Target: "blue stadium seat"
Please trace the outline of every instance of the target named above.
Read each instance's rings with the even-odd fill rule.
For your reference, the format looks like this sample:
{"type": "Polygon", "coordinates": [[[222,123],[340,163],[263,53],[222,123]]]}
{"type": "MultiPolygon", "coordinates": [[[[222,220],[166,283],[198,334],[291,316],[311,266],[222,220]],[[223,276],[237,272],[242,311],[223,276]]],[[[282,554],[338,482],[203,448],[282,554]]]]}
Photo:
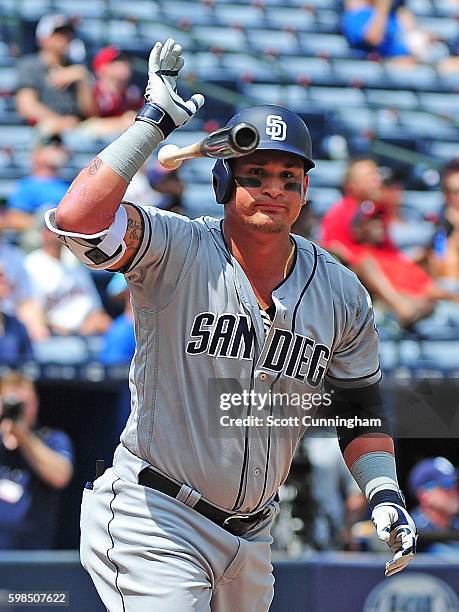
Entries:
{"type": "Polygon", "coordinates": [[[370,89],[366,89],[366,95],[367,103],[371,106],[377,107],[390,108],[416,109],[418,104],[417,96],[414,92],[406,90],[402,90],[370,89]]]}
{"type": "Polygon", "coordinates": [[[249,84],[242,85],[241,90],[243,94],[251,99],[254,103],[261,104],[273,104],[288,105],[288,87],[274,86],[270,84],[249,83],[249,84]]]}
{"type": "Polygon", "coordinates": [[[13,126],[9,125],[3,125],[1,128],[2,140],[2,144],[8,143],[8,146],[12,147],[19,146],[31,146],[36,136],[36,133],[33,127],[25,125],[17,125],[13,126]]]}
{"type": "Polygon", "coordinates": [[[443,195],[438,191],[423,191],[407,190],[404,195],[404,204],[419,211],[424,216],[426,216],[438,214],[442,206],[443,200],[443,195]]]}
{"type": "Polygon", "coordinates": [[[165,41],[170,37],[173,38],[183,46],[185,50],[189,52],[194,49],[193,36],[190,32],[158,22],[145,22],[141,21],[139,24],[139,34],[144,39],[143,43],[148,51],[149,51],[156,40],[165,41]]]}
{"type": "Polygon", "coordinates": [[[17,71],[15,67],[0,67],[0,92],[5,93],[12,93],[15,91],[18,81],[18,76],[17,71]]]}
{"type": "Polygon", "coordinates": [[[431,0],[407,0],[407,7],[417,16],[430,16],[434,15],[434,8],[432,5],[431,0]]]}
{"type": "Polygon", "coordinates": [[[283,72],[287,75],[290,81],[295,82],[299,78],[311,79],[314,82],[332,82],[331,66],[328,60],[321,58],[312,58],[300,56],[294,56],[282,59],[279,62],[283,72]]]}
{"type": "Polygon", "coordinates": [[[437,17],[425,17],[419,16],[417,19],[418,24],[423,28],[432,32],[442,39],[449,41],[454,41],[458,35],[458,31],[457,22],[453,19],[437,17]]]}
{"type": "Polygon", "coordinates": [[[453,113],[457,113],[457,94],[419,92],[419,108],[426,111],[442,114],[449,115],[453,113]]]}
{"type": "Polygon", "coordinates": [[[208,134],[202,131],[188,131],[176,130],[171,134],[167,140],[167,144],[174,144],[180,147],[184,147],[199,141],[206,137],[208,134]]]}
{"type": "Polygon", "coordinates": [[[214,7],[214,14],[215,22],[221,25],[231,26],[237,24],[246,27],[258,27],[262,26],[265,20],[263,11],[259,8],[254,6],[237,4],[216,3],[214,7]]]}
{"type": "Polygon", "coordinates": [[[134,17],[143,20],[153,20],[159,18],[159,8],[158,3],[147,0],[137,0],[134,2],[126,2],[126,0],[111,0],[107,4],[107,8],[111,17],[134,17]]]}
{"type": "Polygon", "coordinates": [[[124,20],[110,19],[107,25],[106,34],[109,44],[115,44],[124,47],[126,42],[129,44],[133,39],[135,40],[138,36],[138,30],[136,24],[130,21],[124,20]]]}
{"type": "Polygon", "coordinates": [[[314,14],[310,11],[303,10],[296,8],[280,8],[271,6],[266,10],[266,19],[270,26],[280,29],[287,28],[291,28],[297,31],[314,31],[315,19],[314,14]]]}
{"type": "Polygon", "coordinates": [[[183,1],[175,0],[168,0],[162,3],[161,10],[164,18],[172,24],[178,23],[183,19],[188,20],[193,24],[213,24],[215,20],[210,7],[198,2],[183,1]]]}
{"type": "MultiPolygon", "coordinates": [[[[53,12],[52,3],[48,0],[24,0],[21,4],[20,10],[21,12],[21,17],[25,19],[34,19],[38,20],[45,14],[53,12]]],[[[15,13],[17,14],[18,7],[17,6],[17,2],[15,2],[15,13]]]]}
{"type": "Polygon", "coordinates": [[[335,59],[332,64],[333,70],[337,77],[348,83],[361,82],[366,85],[383,87],[386,81],[384,65],[380,63],[372,62],[365,60],[341,60],[335,59]]]}
{"type": "Polygon", "coordinates": [[[232,28],[209,26],[198,26],[193,29],[193,35],[201,49],[207,49],[217,47],[225,50],[237,52],[246,51],[248,50],[246,40],[244,33],[237,29],[232,28]]]}
{"type": "Polygon", "coordinates": [[[99,17],[104,15],[106,10],[106,3],[101,0],[77,0],[77,2],[70,0],[52,0],[52,10],[49,12],[62,13],[72,16],[76,15],[82,17],[99,17]]]}
{"type": "Polygon", "coordinates": [[[106,42],[105,34],[106,28],[104,20],[96,18],[88,18],[81,21],[78,26],[78,34],[85,40],[93,42],[96,47],[99,48],[103,46],[106,42]]]}
{"type": "Polygon", "coordinates": [[[298,53],[298,42],[296,36],[289,32],[267,29],[248,29],[247,32],[248,46],[257,53],[263,53],[269,50],[273,50],[282,55],[288,55],[298,53]]]}
{"type": "Polygon", "coordinates": [[[426,65],[422,65],[406,67],[400,67],[393,64],[388,64],[386,67],[386,72],[388,77],[393,85],[403,89],[412,88],[416,90],[435,90],[437,83],[437,75],[435,69],[426,65]]]}
{"type": "Polygon", "coordinates": [[[339,57],[343,58],[352,57],[353,53],[344,37],[338,34],[322,35],[324,34],[299,33],[298,35],[300,46],[304,53],[311,56],[324,55],[332,57],[339,57]]]}
{"type": "Polygon", "coordinates": [[[333,187],[337,188],[341,185],[346,166],[346,162],[341,160],[316,160],[316,167],[311,172],[311,182],[316,186],[333,187]]]}
{"type": "Polygon", "coordinates": [[[439,117],[424,112],[401,110],[399,114],[400,123],[407,131],[420,137],[453,139],[459,136],[458,130],[449,122],[439,117]]]}
{"type": "Polygon", "coordinates": [[[310,87],[308,90],[310,99],[325,108],[337,108],[357,106],[363,106],[365,102],[365,97],[363,93],[360,89],[351,88],[327,87],[310,87]]]}
{"type": "Polygon", "coordinates": [[[429,148],[431,155],[439,159],[442,163],[446,163],[451,160],[459,158],[459,143],[456,141],[452,142],[438,141],[432,141],[429,148]]]}
{"type": "MultiPolygon", "coordinates": [[[[342,196],[340,190],[335,188],[319,187],[315,187],[315,169],[310,172],[310,186],[308,189],[307,197],[311,202],[311,206],[314,213],[319,216],[323,216],[328,209],[337,202],[342,196]]],[[[322,163],[320,160],[318,164],[322,163]]]]}
{"type": "Polygon", "coordinates": [[[374,111],[364,106],[360,107],[346,107],[344,106],[335,110],[336,117],[345,127],[348,130],[360,132],[366,130],[375,129],[377,126],[377,117],[374,111]]]}

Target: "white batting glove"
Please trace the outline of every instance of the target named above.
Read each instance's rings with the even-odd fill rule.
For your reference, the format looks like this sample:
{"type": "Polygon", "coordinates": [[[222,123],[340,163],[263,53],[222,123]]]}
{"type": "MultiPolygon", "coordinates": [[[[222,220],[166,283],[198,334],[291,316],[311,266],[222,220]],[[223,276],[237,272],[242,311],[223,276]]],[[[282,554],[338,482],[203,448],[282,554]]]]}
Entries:
{"type": "Polygon", "coordinates": [[[190,121],[199,108],[204,104],[204,97],[200,94],[194,94],[189,100],[185,101],[177,94],[176,87],[177,76],[184,64],[184,60],[182,56],[182,47],[171,38],[163,44],[157,41],[150,54],[148,72],[148,81],[145,93],[146,104],[139,113],[135,120],[146,121],[155,125],[159,128],[165,138],[176,128],[181,126],[190,121]]]}
{"type": "Polygon", "coordinates": [[[390,576],[402,570],[412,559],[416,551],[417,531],[414,521],[404,507],[398,504],[391,502],[384,502],[375,506],[371,515],[371,519],[376,529],[377,534],[380,540],[385,541],[394,554],[393,559],[386,563],[385,572],[385,576],[390,576]]]}

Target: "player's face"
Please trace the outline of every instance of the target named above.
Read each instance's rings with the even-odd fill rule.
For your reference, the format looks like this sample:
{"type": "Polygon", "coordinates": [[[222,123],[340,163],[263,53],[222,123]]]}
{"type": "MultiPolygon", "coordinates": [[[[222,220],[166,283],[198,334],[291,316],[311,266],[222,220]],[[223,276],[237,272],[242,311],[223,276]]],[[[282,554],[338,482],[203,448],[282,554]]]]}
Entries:
{"type": "Polygon", "coordinates": [[[308,178],[304,173],[304,164],[302,159],[298,156],[280,151],[256,151],[252,154],[233,160],[233,170],[235,178],[236,186],[233,196],[225,208],[225,217],[229,215],[245,225],[250,225],[253,229],[268,233],[274,233],[289,231],[299,214],[305,199],[308,182],[308,178]]]}

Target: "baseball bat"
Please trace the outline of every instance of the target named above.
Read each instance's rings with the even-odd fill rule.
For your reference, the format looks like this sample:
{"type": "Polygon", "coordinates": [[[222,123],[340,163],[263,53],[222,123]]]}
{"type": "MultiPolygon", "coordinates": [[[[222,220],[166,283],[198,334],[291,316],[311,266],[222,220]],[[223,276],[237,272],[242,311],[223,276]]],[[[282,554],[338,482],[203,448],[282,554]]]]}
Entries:
{"type": "Polygon", "coordinates": [[[257,129],[253,125],[243,122],[230,127],[224,127],[212,133],[202,140],[182,148],[175,145],[166,145],[160,149],[158,156],[158,160],[163,167],[169,169],[175,169],[179,167],[183,160],[202,157],[207,157],[225,159],[246,155],[254,151],[258,145],[259,141],[259,134],[257,129]]]}

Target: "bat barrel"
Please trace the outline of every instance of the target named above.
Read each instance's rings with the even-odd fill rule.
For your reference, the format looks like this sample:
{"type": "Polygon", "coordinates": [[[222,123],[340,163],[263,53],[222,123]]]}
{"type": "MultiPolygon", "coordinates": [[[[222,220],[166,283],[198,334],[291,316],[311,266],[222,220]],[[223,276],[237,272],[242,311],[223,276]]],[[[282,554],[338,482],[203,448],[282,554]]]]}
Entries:
{"type": "Polygon", "coordinates": [[[252,124],[242,122],[233,126],[220,129],[214,132],[201,142],[200,149],[201,155],[208,157],[223,159],[231,158],[249,154],[255,150],[259,142],[259,134],[257,129],[252,124]]]}
{"type": "Polygon", "coordinates": [[[235,151],[241,155],[247,154],[253,152],[259,144],[259,134],[257,129],[249,123],[239,123],[232,127],[230,134],[231,144],[235,151]]]}

